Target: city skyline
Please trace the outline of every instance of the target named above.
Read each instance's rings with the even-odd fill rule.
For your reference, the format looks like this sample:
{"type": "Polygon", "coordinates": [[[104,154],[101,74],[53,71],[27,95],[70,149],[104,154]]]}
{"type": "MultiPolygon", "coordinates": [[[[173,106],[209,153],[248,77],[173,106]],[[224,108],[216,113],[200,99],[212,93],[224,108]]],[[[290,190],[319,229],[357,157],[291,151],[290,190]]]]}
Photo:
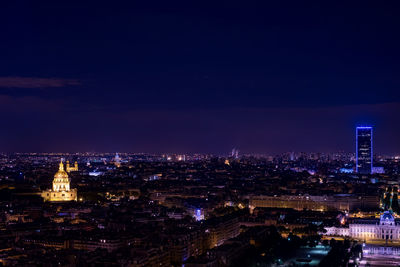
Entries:
{"type": "MultiPolygon", "coordinates": [[[[377,156],[398,156],[398,153],[388,154],[380,153],[378,154],[373,152],[373,137],[372,135],[374,127],[363,124],[355,127],[356,131],[355,138],[355,151],[346,151],[342,150],[326,152],[320,151],[284,151],[279,153],[275,153],[275,155],[279,154],[294,153],[319,154],[317,153],[328,154],[354,154],[356,162],[356,172],[358,172],[359,165],[364,172],[365,166],[361,167],[361,165],[366,165],[363,163],[366,160],[368,165],[370,165],[369,171],[366,172],[371,174],[373,167],[373,162],[372,157],[376,155],[377,156]],[[368,140],[364,140],[363,134],[362,136],[363,131],[370,131],[369,138],[368,140]],[[364,149],[369,149],[369,155],[366,155],[364,151],[360,151],[364,149]],[[363,157],[358,156],[363,154],[363,157]],[[362,141],[359,140],[360,137],[362,141]],[[361,147],[358,146],[361,144],[361,147]],[[366,156],[368,159],[365,159],[366,156]],[[358,132],[362,132],[361,134],[358,132]],[[369,148],[365,147],[368,146],[369,148]],[[360,164],[359,162],[360,157],[360,164]]],[[[118,151],[118,152],[112,151],[70,151],[66,152],[58,151],[32,151],[12,152],[15,153],[57,153],[61,154],[86,153],[105,153],[109,154],[115,152],[117,156],[119,152],[131,154],[198,154],[207,154],[219,156],[222,156],[226,154],[236,158],[238,158],[239,153],[242,155],[241,151],[235,147],[229,152],[214,153],[208,152],[204,153],[192,152],[175,152],[167,151],[155,153],[150,152],[132,151],[118,151]]],[[[254,153],[248,152],[243,155],[256,155],[273,156],[274,153],[269,154],[267,153],[254,153]]]]}
{"type": "Polygon", "coordinates": [[[235,267],[317,266],[322,267],[400,266],[400,75],[400,26],[400,1],[369,2],[277,1],[158,1],[34,1],[0,1],[0,251],[0,266],[235,267]]]}

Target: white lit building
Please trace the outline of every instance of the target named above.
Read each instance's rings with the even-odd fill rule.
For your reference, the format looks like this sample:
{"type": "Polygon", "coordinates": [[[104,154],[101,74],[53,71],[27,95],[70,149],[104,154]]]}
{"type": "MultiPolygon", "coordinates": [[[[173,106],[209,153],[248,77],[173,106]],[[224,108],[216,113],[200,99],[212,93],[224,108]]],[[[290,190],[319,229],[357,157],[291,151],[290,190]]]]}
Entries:
{"type": "Polygon", "coordinates": [[[393,216],[391,212],[385,211],[380,217],[379,219],[355,219],[350,223],[348,227],[329,227],[325,228],[328,232],[324,235],[331,236],[343,236],[361,240],[366,242],[371,241],[386,241],[391,242],[396,241],[400,241],[400,221],[396,220],[393,216]]]}

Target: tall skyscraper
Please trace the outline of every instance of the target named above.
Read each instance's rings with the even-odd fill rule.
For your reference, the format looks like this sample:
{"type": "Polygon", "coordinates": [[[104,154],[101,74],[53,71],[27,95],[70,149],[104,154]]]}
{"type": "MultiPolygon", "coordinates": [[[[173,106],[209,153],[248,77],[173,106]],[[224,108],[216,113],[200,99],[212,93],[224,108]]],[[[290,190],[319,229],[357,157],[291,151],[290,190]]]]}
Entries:
{"type": "Polygon", "coordinates": [[[366,174],[371,174],[372,170],[373,158],[373,131],[372,127],[366,126],[368,127],[357,127],[356,130],[356,169],[357,173],[366,174]]]}

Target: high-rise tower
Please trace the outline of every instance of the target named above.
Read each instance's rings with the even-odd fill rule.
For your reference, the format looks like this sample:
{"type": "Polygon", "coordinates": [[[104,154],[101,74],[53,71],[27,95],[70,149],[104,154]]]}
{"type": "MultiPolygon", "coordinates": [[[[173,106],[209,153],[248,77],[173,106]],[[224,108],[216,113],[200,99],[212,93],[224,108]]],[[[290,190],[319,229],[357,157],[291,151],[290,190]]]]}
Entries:
{"type": "Polygon", "coordinates": [[[371,174],[372,170],[373,160],[373,131],[372,127],[368,126],[361,127],[357,127],[356,130],[356,169],[357,173],[366,174],[371,174]]]}

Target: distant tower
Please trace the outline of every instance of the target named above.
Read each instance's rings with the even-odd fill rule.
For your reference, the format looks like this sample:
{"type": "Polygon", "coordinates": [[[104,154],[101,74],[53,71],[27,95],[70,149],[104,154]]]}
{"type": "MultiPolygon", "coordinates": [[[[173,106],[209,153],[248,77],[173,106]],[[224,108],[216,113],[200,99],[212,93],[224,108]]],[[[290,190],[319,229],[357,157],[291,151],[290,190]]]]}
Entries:
{"type": "Polygon", "coordinates": [[[74,163],[74,167],[71,167],[69,161],[67,161],[66,164],[66,170],[67,172],[71,172],[78,171],[78,164],[76,160],[74,163]]]}
{"type": "Polygon", "coordinates": [[[121,159],[118,153],[117,152],[114,159],[114,163],[116,167],[120,167],[121,165],[121,159]]]}
{"type": "Polygon", "coordinates": [[[366,127],[357,127],[356,130],[356,172],[362,174],[372,174],[373,156],[373,131],[372,127],[368,126],[366,127]]]}
{"type": "Polygon", "coordinates": [[[239,157],[239,150],[235,148],[233,148],[231,152],[231,157],[235,158],[236,159],[240,158],[239,157]]]}

